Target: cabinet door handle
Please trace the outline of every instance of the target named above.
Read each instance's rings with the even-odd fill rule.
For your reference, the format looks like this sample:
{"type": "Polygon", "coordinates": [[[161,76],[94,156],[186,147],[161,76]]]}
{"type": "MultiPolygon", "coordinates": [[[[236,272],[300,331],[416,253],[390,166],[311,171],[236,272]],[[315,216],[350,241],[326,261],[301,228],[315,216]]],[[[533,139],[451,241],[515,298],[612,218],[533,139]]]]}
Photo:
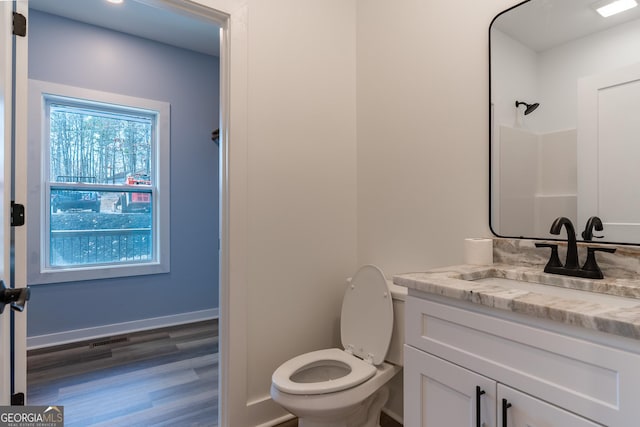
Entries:
{"type": "Polygon", "coordinates": [[[475,397],[476,401],[476,427],[482,427],[481,414],[481,396],[487,392],[483,391],[480,386],[476,386],[476,393],[475,397]]]}
{"type": "Polygon", "coordinates": [[[502,427],[508,427],[507,418],[507,409],[511,407],[513,405],[510,403],[508,403],[507,399],[502,398],[502,427]]]}

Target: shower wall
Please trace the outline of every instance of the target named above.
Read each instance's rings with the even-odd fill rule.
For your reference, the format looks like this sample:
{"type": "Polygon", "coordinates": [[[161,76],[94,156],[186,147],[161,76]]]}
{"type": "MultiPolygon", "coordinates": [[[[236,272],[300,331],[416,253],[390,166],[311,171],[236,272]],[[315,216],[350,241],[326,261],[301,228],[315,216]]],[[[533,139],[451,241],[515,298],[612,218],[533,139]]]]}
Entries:
{"type": "Polygon", "coordinates": [[[499,195],[499,215],[500,221],[496,230],[500,235],[511,236],[531,236],[535,231],[535,196],[537,192],[538,172],[537,162],[532,162],[531,159],[537,159],[538,153],[539,139],[537,135],[527,130],[501,125],[495,138],[499,143],[499,149],[496,153],[499,157],[498,180],[500,191],[495,195],[499,195]]]}
{"type": "Polygon", "coordinates": [[[538,139],[539,148],[537,160],[538,168],[538,185],[535,200],[535,236],[546,237],[552,236],[548,233],[552,221],[561,213],[576,223],[577,219],[577,133],[575,129],[539,134],[538,139]]]}
{"type": "Polygon", "coordinates": [[[500,164],[500,168],[492,168],[491,193],[500,197],[493,197],[491,208],[491,223],[496,233],[506,236],[532,235],[526,233],[533,232],[534,219],[533,215],[534,175],[526,163],[526,159],[531,157],[535,151],[535,144],[531,143],[525,135],[516,130],[527,130],[528,118],[538,113],[528,116],[526,121],[518,120],[515,104],[516,99],[531,102],[536,98],[538,92],[536,71],[537,57],[536,52],[500,31],[493,29],[491,35],[492,43],[491,61],[492,81],[491,92],[492,144],[491,161],[493,165],[500,164]],[[500,171],[504,169],[504,175],[514,175],[506,172],[510,170],[517,172],[518,167],[522,168],[522,175],[515,181],[505,181],[506,187],[503,192],[500,171]],[[502,139],[510,141],[514,139],[519,142],[502,148],[502,139]],[[528,224],[525,229],[520,228],[523,224],[528,224]],[[521,149],[519,154],[517,147],[521,149]]]}
{"type": "Polygon", "coordinates": [[[501,235],[551,237],[548,232],[550,225],[560,212],[575,222],[577,215],[577,194],[576,130],[570,130],[538,134],[529,130],[501,125],[496,136],[499,140],[498,147],[499,167],[497,171],[500,190],[499,194],[500,221],[497,228],[501,235]]]}

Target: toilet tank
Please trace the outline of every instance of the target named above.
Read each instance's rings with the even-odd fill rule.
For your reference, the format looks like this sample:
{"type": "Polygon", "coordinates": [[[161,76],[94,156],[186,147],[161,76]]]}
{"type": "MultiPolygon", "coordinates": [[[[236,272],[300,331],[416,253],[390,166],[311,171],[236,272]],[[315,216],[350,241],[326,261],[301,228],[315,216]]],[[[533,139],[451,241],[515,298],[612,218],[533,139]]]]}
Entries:
{"type": "Polygon", "coordinates": [[[399,366],[403,366],[403,351],[405,332],[405,323],[404,318],[405,306],[405,302],[407,294],[407,288],[393,284],[391,280],[387,280],[387,284],[390,290],[393,300],[393,311],[394,319],[393,330],[390,345],[385,360],[399,366]]]}

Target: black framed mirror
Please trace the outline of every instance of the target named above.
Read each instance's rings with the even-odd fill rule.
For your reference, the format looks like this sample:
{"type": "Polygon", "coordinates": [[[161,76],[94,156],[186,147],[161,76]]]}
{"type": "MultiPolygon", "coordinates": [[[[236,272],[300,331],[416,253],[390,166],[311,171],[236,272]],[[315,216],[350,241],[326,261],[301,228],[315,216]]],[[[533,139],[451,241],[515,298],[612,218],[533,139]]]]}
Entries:
{"type": "Polygon", "coordinates": [[[490,141],[491,146],[490,227],[497,236],[523,238],[557,238],[548,232],[555,217],[565,216],[571,219],[578,233],[584,228],[588,218],[595,215],[602,219],[604,228],[596,242],[640,244],[640,111],[640,6],[608,17],[601,16],[596,9],[605,2],[589,0],[528,0],[504,11],[495,17],[489,28],[490,58],[490,141]]]}

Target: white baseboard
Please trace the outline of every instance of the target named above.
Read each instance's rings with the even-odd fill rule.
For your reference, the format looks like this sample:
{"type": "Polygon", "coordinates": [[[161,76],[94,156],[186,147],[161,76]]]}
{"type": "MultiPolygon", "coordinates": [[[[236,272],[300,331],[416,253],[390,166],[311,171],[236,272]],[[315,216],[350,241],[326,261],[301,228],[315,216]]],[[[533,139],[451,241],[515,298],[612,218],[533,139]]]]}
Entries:
{"type": "Polygon", "coordinates": [[[210,309],[159,317],[138,320],[87,328],[78,329],[42,335],[27,337],[27,350],[59,345],[98,338],[160,328],[201,321],[219,318],[219,308],[210,309]]]}
{"type": "Polygon", "coordinates": [[[261,424],[255,427],[273,427],[288,421],[292,420],[296,417],[292,414],[288,414],[274,420],[272,420],[266,423],[261,424]]]}

